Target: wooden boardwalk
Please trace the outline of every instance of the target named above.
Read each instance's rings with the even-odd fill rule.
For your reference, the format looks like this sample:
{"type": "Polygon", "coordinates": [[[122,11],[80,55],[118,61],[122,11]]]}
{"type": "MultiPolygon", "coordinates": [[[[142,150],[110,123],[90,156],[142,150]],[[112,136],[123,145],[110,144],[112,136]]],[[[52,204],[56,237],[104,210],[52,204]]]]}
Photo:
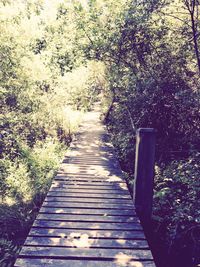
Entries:
{"type": "Polygon", "coordinates": [[[151,267],[155,266],[152,255],[139,220],[135,213],[133,203],[125,182],[122,176],[120,168],[114,154],[113,146],[107,141],[106,130],[99,120],[99,113],[97,109],[89,113],[80,129],[80,133],[77,138],[73,143],[64,160],[59,171],[56,176],[34,223],[17,260],[15,264],[16,267],[37,266],[70,267],[112,267],[116,266],[151,267]]]}

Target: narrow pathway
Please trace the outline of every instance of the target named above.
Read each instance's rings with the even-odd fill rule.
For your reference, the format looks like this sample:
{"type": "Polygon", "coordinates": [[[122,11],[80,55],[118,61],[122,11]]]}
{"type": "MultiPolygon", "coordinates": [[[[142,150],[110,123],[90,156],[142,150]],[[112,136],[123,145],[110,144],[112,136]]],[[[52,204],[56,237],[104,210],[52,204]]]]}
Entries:
{"type": "Polygon", "coordinates": [[[105,127],[100,121],[99,107],[97,106],[94,111],[88,113],[84,122],[80,128],[80,132],[64,159],[60,169],[56,176],[34,223],[31,229],[15,265],[16,267],[37,266],[68,267],[112,267],[116,266],[149,267],[155,267],[152,255],[139,220],[135,213],[133,203],[120,169],[119,165],[114,155],[114,151],[112,146],[108,141],[105,127]]]}

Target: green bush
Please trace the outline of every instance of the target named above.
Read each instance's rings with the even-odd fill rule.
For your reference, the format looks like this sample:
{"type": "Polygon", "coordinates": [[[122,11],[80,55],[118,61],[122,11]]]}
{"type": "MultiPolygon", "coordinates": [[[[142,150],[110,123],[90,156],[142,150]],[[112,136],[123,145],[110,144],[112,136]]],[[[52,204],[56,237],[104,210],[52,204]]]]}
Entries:
{"type": "Polygon", "coordinates": [[[200,203],[200,182],[199,178],[200,172],[199,164],[200,158],[200,153],[196,153],[187,159],[172,162],[168,165],[161,168],[157,167],[156,169],[155,184],[156,184],[154,196],[153,215],[154,222],[156,226],[155,230],[160,239],[165,241],[167,249],[167,253],[169,258],[168,262],[169,266],[180,266],[181,264],[185,266],[192,266],[197,264],[200,259],[200,213],[199,209],[200,203]]]}
{"type": "Polygon", "coordinates": [[[51,184],[54,175],[65,152],[65,146],[57,141],[59,140],[49,138],[44,141],[37,141],[34,147],[32,148],[19,141],[18,157],[13,161],[7,158],[1,159],[0,166],[2,173],[0,180],[0,190],[1,194],[0,211],[0,226],[1,224],[0,236],[3,240],[0,244],[1,257],[4,264],[11,262],[15,259],[16,255],[15,254],[18,250],[20,244],[26,236],[28,231],[43,200],[51,184]]]}
{"type": "Polygon", "coordinates": [[[3,267],[12,267],[14,262],[16,258],[17,253],[19,253],[20,248],[19,246],[12,243],[12,241],[7,241],[9,240],[3,239],[1,237],[0,242],[0,266],[3,267]]]}
{"type": "Polygon", "coordinates": [[[51,182],[53,176],[58,167],[64,151],[64,145],[60,144],[56,139],[50,139],[50,138],[43,141],[38,141],[33,148],[31,148],[23,143],[19,143],[18,156],[14,161],[7,159],[1,159],[1,168],[4,174],[4,175],[1,179],[1,191],[5,193],[1,198],[11,197],[15,199],[19,199],[23,202],[26,203],[32,200],[36,194],[45,194],[51,182]]]}

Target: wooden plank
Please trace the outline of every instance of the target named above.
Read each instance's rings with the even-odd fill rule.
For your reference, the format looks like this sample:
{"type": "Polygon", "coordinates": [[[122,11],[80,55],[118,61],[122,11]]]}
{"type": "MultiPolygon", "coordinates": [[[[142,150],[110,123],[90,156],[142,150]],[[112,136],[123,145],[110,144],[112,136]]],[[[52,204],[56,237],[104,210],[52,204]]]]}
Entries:
{"type": "Polygon", "coordinates": [[[56,183],[54,182],[51,187],[50,189],[53,190],[66,190],[69,192],[79,192],[83,191],[96,193],[100,192],[101,193],[111,193],[118,194],[123,193],[130,194],[127,188],[120,188],[119,186],[113,187],[115,186],[100,186],[92,185],[94,186],[80,185],[76,185],[70,186],[66,184],[58,183],[56,183]]]}
{"type": "Polygon", "coordinates": [[[93,189],[91,188],[108,189],[113,188],[120,189],[124,189],[128,190],[126,184],[122,183],[113,183],[93,182],[88,181],[86,182],[81,182],[63,181],[57,180],[59,181],[54,181],[53,180],[52,185],[63,186],[67,186],[69,188],[88,188],[93,189]]]}
{"type": "Polygon", "coordinates": [[[56,197],[47,196],[44,202],[57,201],[62,202],[62,201],[66,202],[81,203],[87,203],[104,204],[106,205],[111,204],[118,204],[120,205],[125,204],[129,205],[132,209],[134,209],[134,205],[132,199],[110,199],[92,198],[86,198],[88,199],[82,198],[81,199],[77,196],[76,198],[56,197]]]}
{"type": "Polygon", "coordinates": [[[113,215],[120,216],[136,216],[136,215],[135,211],[129,210],[108,210],[100,209],[102,210],[96,209],[89,209],[71,208],[53,208],[46,206],[48,207],[41,207],[39,213],[50,213],[55,214],[53,213],[60,214],[77,214],[98,215],[108,215],[115,216],[113,215]]]}
{"type": "Polygon", "coordinates": [[[84,160],[80,161],[82,160],[78,160],[72,159],[74,160],[71,160],[67,163],[62,163],[64,164],[68,164],[69,167],[78,166],[80,169],[83,168],[99,167],[108,168],[112,167],[113,168],[115,167],[117,170],[118,166],[114,166],[116,165],[112,162],[108,161],[107,163],[99,161],[98,163],[98,161],[94,161],[88,160],[89,161],[84,160]]]}
{"type": "MultiPolygon", "coordinates": [[[[110,176],[108,171],[106,174],[107,175],[101,175],[97,173],[90,173],[78,171],[73,173],[69,172],[64,172],[58,171],[56,176],[55,178],[61,177],[76,178],[83,178],[92,179],[90,180],[94,179],[105,180],[111,176],[111,174],[110,176]]],[[[121,177],[117,177],[116,175],[116,177],[118,181],[122,179],[121,177]]]]}
{"type": "Polygon", "coordinates": [[[60,178],[54,178],[53,182],[64,182],[68,184],[73,184],[84,183],[88,183],[98,185],[96,184],[103,185],[112,185],[114,184],[119,185],[123,184],[127,187],[126,183],[121,180],[113,180],[109,178],[103,179],[92,179],[77,177],[73,178],[67,177],[62,177],[60,178]]]}
{"type": "Polygon", "coordinates": [[[104,178],[105,175],[111,174],[119,176],[122,176],[122,174],[121,170],[117,167],[115,167],[110,161],[108,165],[96,164],[92,164],[92,163],[87,165],[72,163],[66,165],[61,169],[60,169],[59,173],[64,173],[75,174],[80,173],[92,175],[93,174],[99,174],[99,177],[101,174],[104,178]]]}
{"type": "Polygon", "coordinates": [[[95,181],[94,180],[96,179],[88,179],[84,177],[82,178],[81,176],[81,182],[80,180],[75,180],[78,178],[74,177],[70,178],[70,177],[64,176],[66,177],[62,177],[56,178],[53,180],[53,183],[59,183],[57,182],[69,185],[70,184],[74,185],[72,184],[78,185],[80,184],[84,186],[90,185],[93,186],[117,186],[115,187],[120,186],[127,187],[127,186],[126,182],[122,181],[117,182],[113,181],[113,182],[109,180],[108,181],[106,180],[99,179],[95,181]],[[84,181],[83,183],[82,181],[83,179],[84,181]],[[70,179],[69,181],[69,177],[70,179]],[[74,180],[76,181],[73,181],[74,180]]]}
{"type": "Polygon", "coordinates": [[[133,210],[133,206],[129,204],[125,203],[117,204],[94,203],[82,203],[68,202],[64,202],[65,199],[67,200],[68,198],[52,198],[54,197],[46,199],[48,200],[43,203],[43,207],[47,207],[48,206],[52,207],[69,208],[80,208],[84,209],[88,208],[93,209],[103,209],[123,210],[121,209],[129,210],[133,210]],[[59,200],[60,201],[55,201],[55,200],[59,200]]]}
{"type": "Polygon", "coordinates": [[[59,169],[58,173],[61,174],[67,174],[69,175],[78,174],[76,173],[81,174],[90,175],[97,174],[100,176],[104,177],[108,175],[114,175],[121,176],[122,174],[123,173],[119,170],[115,168],[106,168],[99,166],[101,167],[96,166],[86,167],[80,167],[77,165],[71,165],[71,167],[68,163],[68,165],[63,166],[59,169]]]}
{"type": "Polygon", "coordinates": [[[105,169],[103,173],[95,172],[91,173],[89,172],[76,170],[76,172],[69,172],[58,171],[56,177],[64,176],[71,177],[71,178],[74,177],[88,178],[95,179],[93,178],[103,179],[112,178],[116,178],[116,180],[121,180],[125,181],[123,177],[121,171],[119,176],[119,174],[111,173],[105,169]]]}
{"type": "MultiPolygon", "coordinates": [[[[105,178],[105,177],[104,173],[103,175],[98,173],[90,173],[82,171],[78,171],[78,169],[76,172],[72,172],[68,171],[69,172],[64,172],[59,170],[57,173],[56,177],[63,176],[74,177],[78,177],[76,176],[81,177],[94,178],[98,178],[102,179],[105,178]]],[[[110,172],[106,172],[106,176],[110,176],[112,175],[108,173],[110,172]]],[[[122,177],[119,177],[119,179],[121,178],[122,180],[122,177]]]]}
{"type": "Polygon", "coordinates": [[[88,154],[80,155],[72,156],[71,158],[71,162],[82,162],[87,164],[87,162],[91,163],[96,162],[106,163],[105,164],[111,161],[117,162],[116,156],[115,158],[112,154],[112,152],[109,156],[105,153],[104,152],[101,156],[100,154],[95,156],[96,155],[94,155],[90,157],[86,155],[88,154]]]}
{"type": "Polygon", "coordinates": [[[128,223],[124,222],[124,223],[111,222],[107,223],[99,222],[77,222],[71,221],[73,222],[67,221],[55,221],[35,220],[33,226],[36,227],[47,228],[74,229],[95,229],[114,230],[129,230],[142,229],[141,225],[138,223],[128,223]]]}
{"type": "Polygon", "coordinates": [[[71,189],[63,186],[63,187],[52,186],[50,189],[50,192],[62,192],[78,194],[86,194],[91,195],[97,194],[97,195],[101,194],[116,195],[124,195],[129,196],[129,200],[130,199],[130,195],[128,191],[123,191],[122,189],[118,190],[120,189],[95,189],[97,188],[91,189],[73,189],[75,188],[71,189]]]}
{"type": "Polygon", "coordinates": [[[64,260],[58,259],[60,260],[52,259],[38,259],[28,258],[18,259],[15,265],[15,267],[28,267],[32,266],[39,267],[37,266],[50,267],[80,267],[123,267],[156,267],[153,261],[143,261],[131,260],[120,257],[119,257],[112,261],[105,261],[83,260],[85,261],[79,260],[64,260]]]}
{"type": "Polygon", "coordinates": [[[106,199],[104,198],[111,199],[131,199],[130,195],[123,195],[113,194],[115,195],[109,194],[111,195],[102,193],[87,194],[86,192],[84,193],[76,193],[60,192],[55,192],[49,191],[47,195],[48,196],[61,196],[73,198],[73,197],[86,198],[99,198],[106,199]]]}
{"type": "Polygon", "coordinates": [[[70,161],[73,162],[82,162],[87,164],[87,162],[91,163],[94,162],[107,164],[110,160],[113,162],[118,163],[116,157],[114,157],[111,153],[110,156],[112,155],[113,156],[108,158],[110,159],[103,157],[105,158],[101,157],[100,156],[100,155],[92,157],[88,157],[86,154],[86,157],[79,155],[72,157],[71,157],[70,161]],[[88,160],[85,160],[86,159],[88,160]]]}
{"type": "Polygon", "coordinates": [[[133,230],[117,231],[113,230],[95,229],[84,230],[76,229],[62,229],[48,228],[50,229],[44,228],[39,228],[35,227],[30,229],[29,236],[35,236],[62,237],[69,237],[73,236],[80,237],[84,234],[87,234],[89,237],[94,238],[100,238],[107,239],[105,238],[120,239],[145,239],[145,237],[143,231],[133,230]]]}
{"type": "Polygon", "coordinates": [[[53,179],[56,180],[60,180],[60,179],[68,181],[88,181],[92,182],[113,183],[125,183],[125,181],[121,178],[114,176],[116,177],[112,177],[107,175],[103,177],[101,176],[97,176],[93,175],[93,176],[78,174],[80,175],[73,175],[73,176],[68,174],[62,175],[64,174],[57,176],[53,179]]]}
{"type": "MultiPolygon", "coordinates": [[[[73,164],[75,167],[75,165],[87,168],[92,166],[96,167],[100,166],[101,167],[107,168],[111,166],[114,168],[115,166],[113,162],[112,161],[112,166],[110,162],[104,163],[106,162],[100,162],[96,160],[96,161],[89,160],[88,159],[87,164],[85,160],[74,160],[73,158],[73,160],[69,162],[69,164],[73,164]]],[[[117,166],[116,167],[117,169],[117,166]]]]}
{"type": "Polygon", "coordinates": [[[61,168],[58,173],[63,174],[71,175],[75,175],[79,174],[80,175],[88,175],[92,176],[93,175],[97,175],[98,173],[98,176],[106,177],[109,175],[113,175],[121,177],[120,176],[122,175],[121,171],[118,170],[114,168],[109,167],[97,166],[92,166],[92,165],[89,167],[82,167],[78,165],[68,165],[61,168]]]}
{"type": "Polygon", "coordinates": [[[89,258],[92,259],[92,258],[97,259],[110,259],[114,260],[118,257],[127,258],[134,260],[134,259],[141,260],[139,259],[146,260],[153,260],[152,255],[150,250],[145,250],[139,249],[135,250],[133,249],[129,249],[121,251],[118,249],[106,249],[100,248],[96,249],[90,248],[66,248],[68,249],[57,247],[52,247],[24,246],[21,251],[20,255],[21,257],[26,256],[49,257],[58,257],[61,259],[79,258],[78,259],[82,258],[82,260],[89,258]]]}
{"type": "MultiPolygon", "coordinates": [[[[79,162],[84,162],[86,164],[89,162],[96,162],[105,163],[105,164],[109,162],[108,159],[100,157],[100,155],[99,153],[96,157],[94,154],[92,158],[92,154],[89,158],[87,155],[88,154],[83,154],[85,155],[75,155],[69,158],[70,162],[78,161],[79,162]],[[86,159],[88,160],[85,160],[86,159]]],[[[113,156],[113,160],[114,162],[114,158],[113,156]]]]}
{"type": "Polygon", "coordinates": [[[91,181],[84,181],[86,182],[78,181],[72,181],[54,180],[52,184],[52,185],[67,186],[67,188],[71,187],[76,188],[81,188],[95,189],[93,188],[100,189],[108,189],[108,190],[113,188],[115,190],[119,189],[120,190],[128,190],[128,188],[126,184],[122,183],[115,183],[107,182],[103,183],[102,181],[97,182],[91,181]]]}
{"type": "Polygon", "coordinates": [[[105,214],[100,216],[96,215],[84,215],[78,214],[74,215],[70,214],[47,214],[40,213],[39,215],[38,213],[37,219],[44,220],[51,220],[66,221],[85,222],[127,222],[131,222],[135,223],[135,222],[139,223],[139,219],[137,217],[123,216],[113,216],[105,214]]]}
{"type": "Polygon", "coordinates": [[[123,250],[126,249],[133,249],[137,248],[144,249],[150,249],[146,240],[136,240],[114,239],[103,239],[89,238],[89,236],[88,235],[83,233],[79,238],[71,236],[67,238],[44,237],[28,237],[26,240],[25,245],[30,246],[46,246],[59,247],[57,246],[64,247],[77,247],[104,248],[119,248],[123,250]]]}
{"type": "Polygon", "coordinates": [[[88,179],[92,180],[97,179],[100,181],[105,181],[107,180],[111,182],[122,182],[126,183],[126,182],[122,176],[119,176],[107,173],[106,175],[101,175],[97,173],[90,174],[88,173],[79,172],[75,173],[59,173],[59,171],[55,177],[55,179],[58,178],[77,178],[88,179]],[[114,181],[111,181],[112,180],[114,181]]]}
{"type": "Polygon", "coordinates": [[[70,191],[75,190],[74,192],[83,191],[87,190],[87,192],[99,193],[98,192],[98,191],[101,193],[112,193],[117,194],[119,193],[130,194],[128,188],[124,186],[125,187],[115,186],[105,186],[99,187],[95,185],[89,186],[87,186],[87,184],[81,186],[79,185],[73,185],[71,186],[67,184],[63,184],[62,182],[54,182],[51,187],[52,191],[54,187],[56,190],[57,188],[62,190],[66,190],[66,189],[70,191]]]}
{"type": "Polygon", "coordinates": [[[69,176],[74,177],[78,176],[82,177],[95,178],[93,177],[104,179],[111,176],[119,179],[124,179],[121,172],[115,169],[111,170],[107,168],[101,167],[94,167],[82,169],[79,169],[78,164],[77,166],[73,166],[73,169],[72,166],[70,170],[70,168],[66,168],[66,170],[62,169],[60,169],[57,173],[57,175],[69,176]]]}

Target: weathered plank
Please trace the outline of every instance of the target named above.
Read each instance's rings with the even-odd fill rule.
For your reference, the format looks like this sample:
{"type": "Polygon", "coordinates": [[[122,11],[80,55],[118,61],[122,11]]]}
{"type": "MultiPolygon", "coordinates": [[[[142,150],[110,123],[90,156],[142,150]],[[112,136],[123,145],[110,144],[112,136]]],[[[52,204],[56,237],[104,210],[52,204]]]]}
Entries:
{"type": "Polygon", "coordinates": [[[114,230],[94,229],[85,230],[75,229],[65,229],[45,228],[39,228],[35,227],[30,229],[29,236],[31,236],[60,237],[64,238],[65,237],[72,237],[70,236],[80,237],[84,234],[86,234],[90,237],[92,238],[96,238],[101,239],[99,238],[108,239],[106,238],[113,239],[146,239],[142,230],[127,230],[123,231],[117,230],[119,231],[114,230]]]}
{"type": "Polygon", "coordinates": [[[76,181],[93,182],[110,183],[125,183],[122,179],[118,177],[108,176],[103,177],[99,176],[95,176],[95,175],[91,177],[92,176],[86,175],[85,176],[81,175],[75,176],[65,175],[61,174],[63,175],[56,176],[54,180],[57,181],[57,180],[70,181],[76,181]]]}
{"type": "Polygon", "coordinates": [[[47,207],[43,206],[40,210],[39,214],[42,213],[46,213],[55,214],[53,213],[60,214],[80,214],[95,215],[99,215],[120,216],[136,216],[136,214],[134,211],[130,210],[116,210],[108,209],[110,210],[100,209],[102,210],[96,209],[91,209],[69,208],[54,208],[46,206],[47,207]]]}
{"type": "Polygon", "coordinates": [[[119,184],[121,185],[122,183],[125,187],[126,186],[125,182],[124,182],[120,180],[114,180],[110,178],[108,179],[95,179],[97,178],[91,179],[78,177],[72,178],[66,177],[63,177],[59,178],[55,178],[54,181],[56,182],[60,181],[59,182],[63,181],[62,182],[73,184],[84,183],[99,184],[97,183],[104,185],[119,184]]]}
{"type": "Polygon", "coordinates": [[[120,256],[119,256],[113,261],[100,261],[94,260],[66,260],[58,259],[60,260],[52,259],[38,259],[28,258],[18,259],[16,264],[15,267],[24,267],[36,266],[50,267],[48,266],[57,267],[108,267],[155,267],[155,265],[153,261],[140,261],[129,259],[124,258],[120,256]]]}
{"type": "Polygon", "coordinates": [[[112,188],[117,189],[122,189],[120,188],[127,190],[127,187],[125,183],[114,183],[110,182],[106,183],[100,182],[81,182],[63,181],[57,180],[59,181],[53,181],[52,185],[57,186],[67,186],[69,188],[86,188],[90,189],[95,188],[104,189],[108,189],[112,188]]]}
{"type": "Polygon", "coordinates": [[[59,192],[75,193],[82,194],[97,194],[97,195],[101,194],[118,195],[125,195],[129,196],[129,200],[130,199],[130,195],[128,191],[126,190],[110,188],[111,189],[106,189],[88,188],[69,188],[66,186],[59,186],[61,187],[56,186],[52,186],[49,191],[52,192],[52,191],[59,192]]]}
{"type": "Polygon", "coordinates": [[[55,201],[64,202],[82,203],[88,203],[105,204],[126,204],[130,206],[130,208],[134,210],[134,206],[132,200],[130,199],[110,199],[92,198],[81,198],[81,200],[78,196],[75,198],[57,197],[55,197],[47,196],[44,202],[44,203],[49,202],[55,201]]]}
{"type": "Polygon", "coordinates": [[[95,186],[86,186],[88,187],[80,186],[69,186],[61,184],[53,184],[50,189],[50,191],[65,191],[72,192],[77,193],[75,192],[81,193],[85,193],[85,192],[90,194],[91,193],[99,193],[116,194],[128,194],[130,195],[127,189],[124,188],[124,189],[117,187],[119,188],[109,187],[102,187],[98,188],[95,186]]]}
{"type": "Polygon", "coordinates": [[[52,220],[53,217],[53,220],[64,221],[84,222],[126,222],[131,222],[135,223],[135,222],[139,223],[139,219],[137,217],[125,216],[114,216],[105,214],[100,216],[100,215],[97,216],[90,214],[90,216],[86,215],[76,214],[77,215],[67,214],[52,214],[54,215],[50,214],[46,213],[47,214],[43,214],[39,213],[37,217],[37,220],[52,220]]]}
{"type": "Polygon", "coordinates": [[[114,173],[121,174],[121,171],[117,169],[117,166],[116,166],[110,162],[107,163],[109,164],[98,163],[100,164],[93,164],[92,162],[88,161],[91,164],[86,164],[78,163],[78,164],[73,162],[65,163],[61,164],[61,171],[62,169],[65,173],[65,170],[69,170],[70,174],[71,173],[77,172],[73,169],[75,169],[77,166],[79,170],[93,170],[106,169],[106,170],[114,173]]]}
{"type": "Polygon", "coordinates": [[[61,199],[60,197],[54,198],[56,197],[51,197],[53,198],[49,198],[48,197],[49,201],[43,203],[43,207],[47,207],[48,206],[53,207],[68,208],[66,207],[73,208],[80,208],[84,209],[88,208],[93,209],[112,209],[119,210],[126,209],[133,210],[132,205],[125,203],[118,204],[117,202],[116,204],[110,203],[112,204],[104,203],[95,203],[97,204],[91,203],[85,203],[87,202],[81,203],[70,202],[66,201],[66,202],[64,201],[69,199],[67,198],[63,198],[61,199]],[[54,201],[57,200],[59,201],[54,201]]]}
{"type": "Polygon", "coordinates": [[[82,178],[86,178],[95,179],[95,178],[99,179],[103,179],[107,180],[109,178],[116,178],[116,181],[124,181],[124,179],[121,174],[121,173],[117,175],[113,172],[107,171],[105,167],[104,173],[102,170],[102,173],[95,172],[95,173],[87,171],[88,170],[82,171],[78,170],[78,166],[77,165],[77,170],[73,172],[67,171],[69,172],[58,171],[56,177],[60,177],[65,176],[73,178],[79,177],[82,178]]]}
{"type": "Polygon", "coordinates": [[[66,168],[62,168],[58,171],[57,175],[65,175],[73,177],[77,177],[77,176],[81,177],[94,178],[92,179],[97,178],[106,179],[109,177],[107,176],[112,176],[116,178],[118,180],[122,180],[124,179],[120,176],[122,175],[121,170],[120,172],[116,172],[113,168],[112,170],[103,168],[99,169],[100,170],[93,168],[91,169],[87,168],[83,169],[79,169],[77,165],[77,168],[74,167],[74,170],[69,170],[69,166],[66,166],[66,168]]]}
{"type": "Polygon", "coordinates": [[[123,222],[125,223],[109,222],[110,223],[102,222],[84,222],[64,221],[55,221],[47,220],[49,221],[41,220],[37,220],[37,218],[34,222],[33,226],[38,227],[44,228],[71,229],[96,229],[115,230],[128,230],[132,229],[133,230],[138,229],[142,229],[141,225],[138,223],[129,223],[123,222]]]}
{"type": "Polygon", "coordinates": [[[95,249],[91,248],[67,248],[67,249],[60,247],[50,247],[30,246],[24,246],[21,251],[20,255],[21,257],[25,256],[29,256],[44,257],[48,255],[48,257],[56,257],[65,259],[74,258],[82,258],[80,257],[87,259],[87,258],[94,259],[106,259],[115,260],[118,256],[127,257],[133,260],[139,260],[141,259],[152,260],[152,255],[150,251],[151,250],[135,249],[127,249],[122,251],[118,249],[111,249],[113,248],[107,249],[99,248],[95,249]]]}
{"type": "Polygon", "coordinates": [[[86,198],[99,198],[106,199],[104,198],[111,199],[122,199],[120,198],[127,199],[131,199],[130,195],[126,194],[124,195],[114,194],[96,193],[92,194],[82,193],[72,193],[64,192],[60,191],[60,192],[49,191],[47,195],[48,196],[61,196],[68,197],[72,198],[73,197],[86,198]]]}
{"type": "Polygon", "coordinates": [[[101,239],[89,238],[89,236],[88,235],[83,233],[79,238],[71,236],[67,238],[44,237],[27,237],[25,244],[27,246],[38,246],[67,247],[78,247],[82,248],[86,247],[91,248],[120,248],[121,250],[128,249],[147,249],[149,248],[148,244],[146,240],[135,240],[115,239],[101,239]]]}

